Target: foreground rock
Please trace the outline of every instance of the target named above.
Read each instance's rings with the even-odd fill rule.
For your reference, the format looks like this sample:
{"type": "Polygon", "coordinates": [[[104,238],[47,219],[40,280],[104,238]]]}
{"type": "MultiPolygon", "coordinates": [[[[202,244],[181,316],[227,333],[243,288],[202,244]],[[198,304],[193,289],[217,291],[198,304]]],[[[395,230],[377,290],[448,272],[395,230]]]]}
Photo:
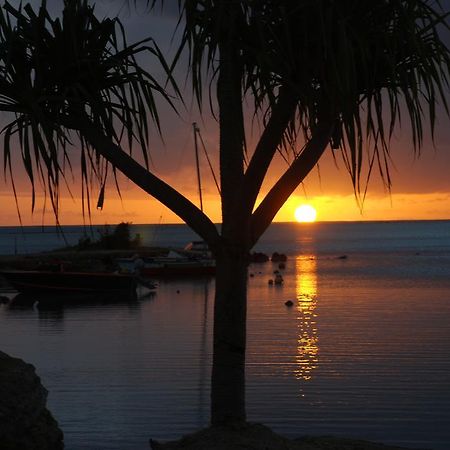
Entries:
{"type": "Polygon", "coordinates": [[[0,351],[0,450],[58,450],[63,449],[63,435],[57,423],[46,407],[47,391],[42,385],[39,378],[36,374],[33,366],[0,351]]]}
{"type": "Polygon", "coordinates": [[[259,424],[248,424],[243,426],[229,427],[217,427],[205,429],[191,435],[186,436],[179,440],[165,443],[160,443],[150,440],[150,447],[154,450],[187,450],[405,450],[400,448],[357,440],[326,437],[312,438],[308,437],[291,440],[272,432],[269,428],[259,424]]]}

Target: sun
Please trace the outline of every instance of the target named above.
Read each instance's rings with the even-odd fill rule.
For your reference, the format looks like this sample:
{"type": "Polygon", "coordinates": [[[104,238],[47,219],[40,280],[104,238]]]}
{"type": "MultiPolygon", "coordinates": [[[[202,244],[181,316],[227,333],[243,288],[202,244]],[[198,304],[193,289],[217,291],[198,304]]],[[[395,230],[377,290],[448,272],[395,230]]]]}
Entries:
{"type": "Polygon", "coordinates": [[[303,204],[298,207],[295,211],[295,219],[299,222],[314,222],[316,219],[317,213],[315,209],[315,208],[310,205],[306,204],[303,204]]]}

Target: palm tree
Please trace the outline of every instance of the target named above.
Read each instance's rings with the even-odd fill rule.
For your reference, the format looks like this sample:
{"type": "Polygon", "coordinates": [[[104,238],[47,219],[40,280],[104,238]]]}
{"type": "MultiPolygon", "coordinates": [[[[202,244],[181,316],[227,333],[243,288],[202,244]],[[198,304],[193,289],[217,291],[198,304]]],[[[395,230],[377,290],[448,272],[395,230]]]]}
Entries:
{"type": "Polygon", "coordinates": [[[84,182],[87,190],[90,170],[101,179],[104,160],[177,214],[210,245],[217,262],[211,407],[211,424],[245,422],[246,293],[248,254],[286,200],[312,169],[327,149],[344,161],[356,193],[365,193],[361,169],[367,164],[368,176],[377,168],[389,188],[389,143],[393,130],[404,116],[409,119],[414,151],[420,151],[424,126],[428,123],[433,131],[438,102],[448,111],[446,100],[450,62],[449,52],[439,36],[439,26],[447,26],[445,14],[429,0],[195,0],[180,1],[180,23],[184,28],[178,55],[187,49],[193,90],[201,106],[206,83],[213,87],[209,93],[216,102],[220,131],[220,173],[222,220],[220,234],[209,218],[181,194],[151,173],[147,163],[147,120],[159,124],[154,95],[172,101],[154,78],[137,64],[136,55],[147,51],[165,69],[174,92],[179,93],[168,66],[153,40],[128,46],[118,20],[97,20],[86,0],[66,0],[62,20],[52,20],[43,3],[37,14],[29,4],[20,10],[6,3],[0,16],[0,109],[14,113],[14,119],[3,129],[5,170],[11,167],[12,141],[15,137],[34,192],[35,176],[47,190],[57,214],[59,184],[73,155],[72,145],[78,137],[84,182]],[[287,155],[289,166],[255,209],[262,183],[277,151],[287,155]],[[253,107],[254,116],[262,122],[262,131],[254,150],[246,146],[243,104],[245,98],[253,107]],[[145,164],[141,165],[130,155],[133,142],[141,148],[145,164]]]}

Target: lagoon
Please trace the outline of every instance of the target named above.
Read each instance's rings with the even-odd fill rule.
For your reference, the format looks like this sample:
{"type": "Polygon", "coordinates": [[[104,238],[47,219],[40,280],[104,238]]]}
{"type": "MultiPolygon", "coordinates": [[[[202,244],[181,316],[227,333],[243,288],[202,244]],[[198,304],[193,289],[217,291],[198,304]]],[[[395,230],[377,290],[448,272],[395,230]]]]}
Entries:
{"type": "MultiPolygon", "coordinates": [[[[450,221],[424,222],[273,224],[256,249],[268,252],[276,251],[288,253],[283,286],[268,286],[268,280],[278,265],[270,263],[251,265],[249,283],[247,397],[249,420],[263,422],[284,435],[294,437],[307,434],[355,437],[414,448],[446,449],[450,447],[450,296],[450,221]],[[290,309],[284,305],[286,299],[295,302],[290,309]]],[[[67,450],[96,449],[144,450],[148,448],[148,439],[172,439],[206,425],[209,417],[209,388],[214,280],[160,280],[156,294],[130,303],[75,305],[54,309],[0,305],[0,339],[2,350],[33,363],[49,392],[49,406],[63,429],[67,450]]],[[[154,227],[134,225],[150,245],[181,245],[193,238],[183,225],[154,227]]],[[[0,230],[0,245],[6,246],[0,230]]]]}

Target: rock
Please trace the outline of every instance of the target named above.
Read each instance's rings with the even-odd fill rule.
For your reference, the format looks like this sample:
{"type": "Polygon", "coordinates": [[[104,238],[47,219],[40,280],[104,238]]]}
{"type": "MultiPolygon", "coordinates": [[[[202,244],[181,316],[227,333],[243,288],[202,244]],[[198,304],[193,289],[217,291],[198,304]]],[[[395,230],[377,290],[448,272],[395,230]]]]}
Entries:
{"type": "Polygon", "coordinates": [[[271,260],[273,262],[286,262],[287,260],[287,256],[284,254],[279,254],[278,252],[274,252],[272,255],[271,260]]]}
{"type": "Polygon", "coordinates": [[[283,284],[284,280],[281,274],[279,273],[277,273],[275,277],[274,283],[277,285],[279,285],[283,284]]]}
{"type": "Polygon", "coordinates": [[[56,421],[46,407],[47,391],[42,385],[40,379],[36,374],[33,366],[17,358],[13,358],[0,351],[0,449],[5,450],[59,450],[64,448],[63,439],[63,434],[56,421]]]}
{"type": "Polygon", "coordinates": [[[244,425],[218,426],[205,429],[191,435],[186,436],[179,440],[165,443],[160,443],[150,439],[150,448],[154,450],[230,450],[234,449],[251,450],[295,450],[294,444],[287,439],[274,433],[268,428],[262,425],[254,424],[242,424],[244,425]]]}
{"type": "Polygon", "coordinates": [[[292,307],[294,305],[293,301],[289,300],[285,302],[285,306],[290,307],[292,307]]]}
{"type": "Polygon", "coordinates": [[[269,257],[265,254],[261,252],[257,252],[250,254],[250,262],[257,263],[264,263],[268,261],[269,261],[269,257]]]}

